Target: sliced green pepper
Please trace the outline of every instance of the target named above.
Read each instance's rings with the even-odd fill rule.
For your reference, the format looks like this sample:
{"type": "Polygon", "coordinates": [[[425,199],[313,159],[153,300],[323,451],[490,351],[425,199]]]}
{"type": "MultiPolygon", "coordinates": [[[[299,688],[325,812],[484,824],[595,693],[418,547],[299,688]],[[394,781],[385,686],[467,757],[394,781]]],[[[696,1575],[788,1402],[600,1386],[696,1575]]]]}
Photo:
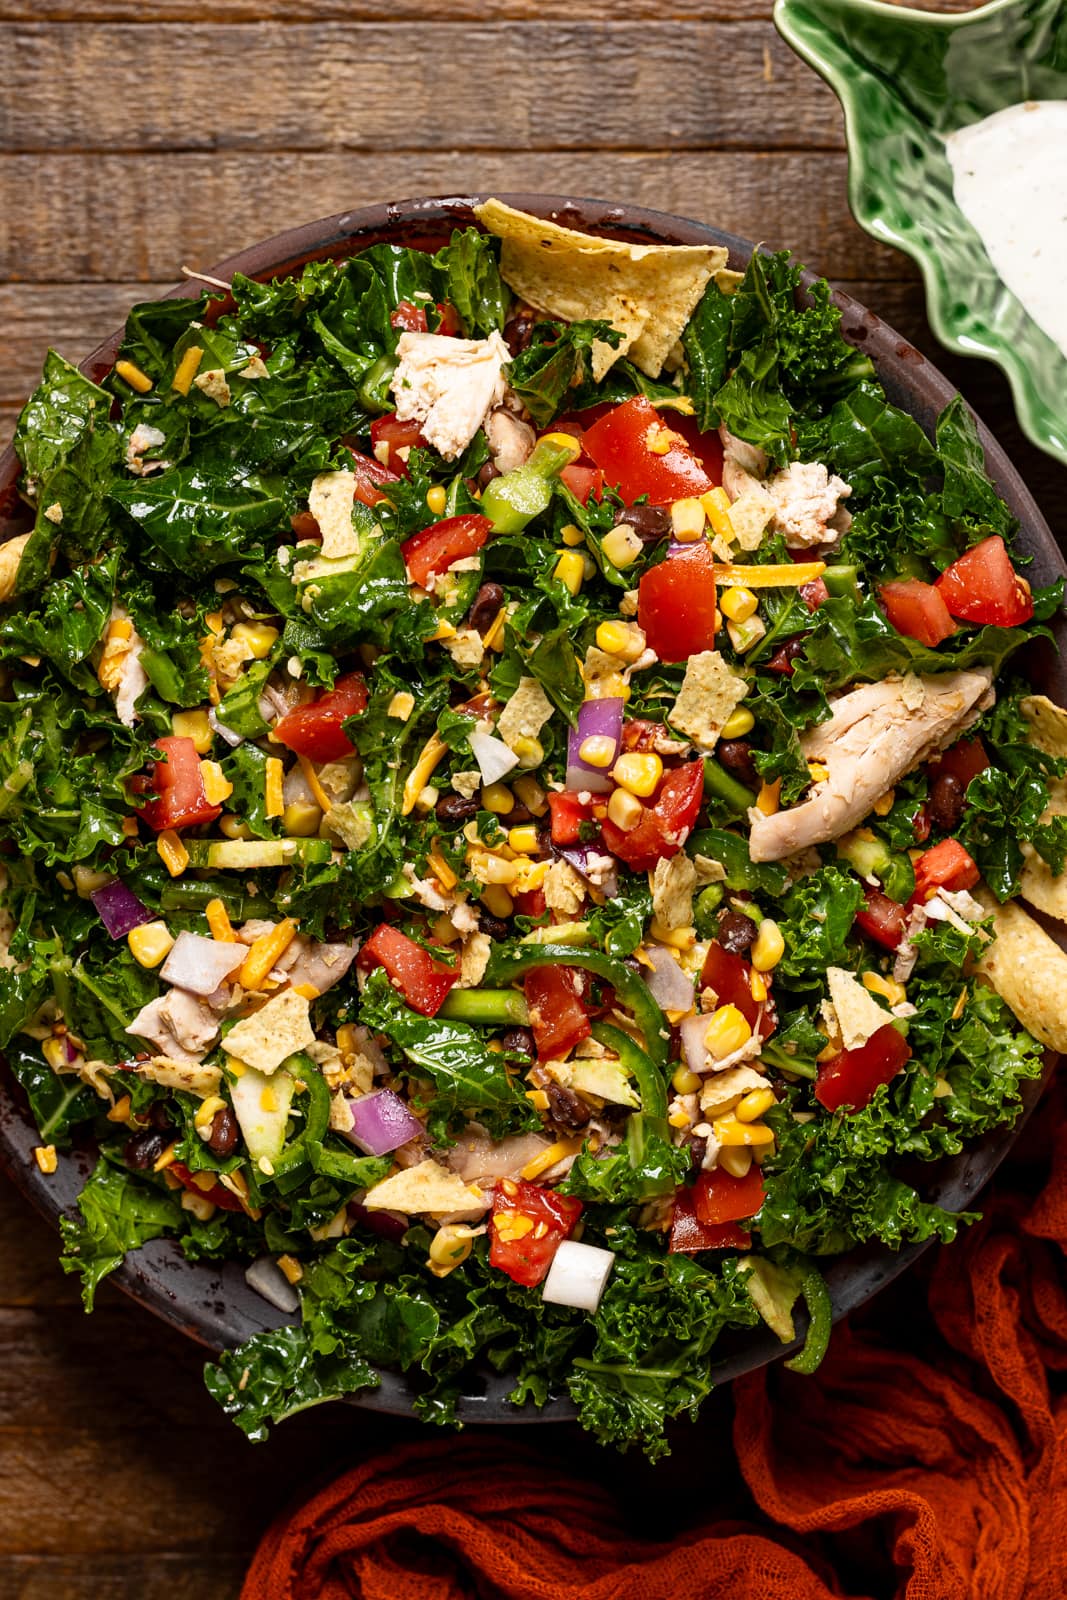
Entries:
{"type": "Polygon", "coordinates": [[[310,1160],[308,1145],[321,1143],[329,1127],[331,1096],[329,1088],[319,1069],[309,1056],[302,1052],[289,1057],[282,1065],[306,1085],[307,1101],[303,1106],[304,1118],[302,1128],[288,1142],[277,1159],[273,1163],[273,1177],[276,1181],[301,1164],[310,1160]]]}
{"type": "Polygon", "coordinates": [[[447,996],[437,1015],[448,1020],[485,1025],[526,1025],[529,1020],[527,1003],[523,995],[514,989],[454,989],[447,996]]]}
{"type": "Polygon", "coordinates": [[[528,460],[521,466],[491,481],[483,490],[479,508],[481,513],[492,520],[494,532],[510,534],[521,531],[533,518],[546,510],[551,502],[553,484],[563,469],[575,460],[580,451],[576,440],[562,434],[549,434],[539,440],[528,460]]]}
{"type": "Polygon", "coordinates": [[[832,1327],[832,1301],[825,1281],[818,1269],[812,1268],[805,1273],[801,1289],[809,1314],[809,1322],[804,1344],[796,1356],[785,1362],[786,1368],[803,1374],[810,1374],[816,1371],[827,1353],[832,1327]]]}
{"type": "MultiPolygon", "coordinates": [[[[597,1021],[591,1026],[592,1037],[617,1055],[623,1068],[636,1083],[640,1094],[642,1111],[648,1118],[665,1119],[667,1112],[666,1086],[662,1075],[647,1052],[640,1047],[630,1036],[616,1026],[597,1021]]],[[[669,1133],[664,1120],[664,1131],[669,1138],[669,1133]]],[[[673,1178],[669,1187],[674,1188],[673,1178]]]]}
{"type": "Polygon", "coordinates": [[[706,796],[717,799],[725,805],[733,816],[743,816],[756,802],[756,795],[730,775],[714,758],[709,756],[704,760],[704,791],[706,796]]]}

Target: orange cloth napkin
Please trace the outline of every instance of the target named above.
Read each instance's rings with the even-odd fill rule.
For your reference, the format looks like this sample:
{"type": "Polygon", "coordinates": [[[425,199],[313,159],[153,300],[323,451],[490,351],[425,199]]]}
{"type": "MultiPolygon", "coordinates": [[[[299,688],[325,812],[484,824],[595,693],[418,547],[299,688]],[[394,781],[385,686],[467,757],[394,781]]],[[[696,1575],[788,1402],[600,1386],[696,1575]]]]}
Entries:
{"type": "MultiPolygon", "coordinates": [[[[734,1447],[738,1469],[758,1509],[746,1519],[696,1526],[668,1543],[627,1515],[608,1489],[568,1473],[567,1435],[539,1431],[531,1446],[487,1429],[408,1445],[346,1474],[269,1530],[254,1560],[240,1600],[598,1600],[819,1600],[893,1593],[905,1600],[1053,1600],[1067,1594],[1067,1401],[1056,1375],[1067,1369],[1067,1108],[1058,1085],[1041,1105],[984,1206],[986,1218],[952,1247],[930,1254],[902,1291],[874,1301],[850,1327],[837,1329],[828,1359],[814,1379],[773,1368],[734,1384],[734,1447]]],[[[709,1457],[720,1458],[728,1442],[705,1425],[709,1457]]],[[[693,1483],[693,1513],[708,1506],[699,1481],[693,1483]]]]}

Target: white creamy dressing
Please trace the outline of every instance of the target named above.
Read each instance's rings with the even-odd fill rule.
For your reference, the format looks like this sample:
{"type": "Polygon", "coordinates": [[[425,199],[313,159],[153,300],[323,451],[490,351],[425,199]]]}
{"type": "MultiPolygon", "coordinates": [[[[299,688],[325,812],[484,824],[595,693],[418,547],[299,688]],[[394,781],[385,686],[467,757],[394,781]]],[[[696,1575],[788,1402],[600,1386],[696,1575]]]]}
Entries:
{"type": "Polygon", "coordinates": [[[954,195],[957,205],[980,236],[999,277],[1043,331],[1067,354],[1067,294],[1063,293],[1067,259],[1067,101],[1028,101],[1011,106],[946,137],[946,151],[954,176],[954,195]]]}

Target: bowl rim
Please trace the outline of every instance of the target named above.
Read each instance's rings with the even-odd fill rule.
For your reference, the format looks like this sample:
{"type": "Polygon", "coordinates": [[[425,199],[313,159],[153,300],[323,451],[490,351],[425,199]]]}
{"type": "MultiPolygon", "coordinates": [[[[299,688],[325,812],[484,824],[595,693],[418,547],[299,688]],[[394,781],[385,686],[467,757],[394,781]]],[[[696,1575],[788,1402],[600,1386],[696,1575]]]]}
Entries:
{"type": "MultiPolygon", "coordinates": [[[[871,162],[871,152],[857,133],[857,106],[863,90],[851,75],[830,64],[799,27],[795,14],[806,10],[805,0],[774,0],[773,22],[782,39],[830,86],[840,103],[845,117],[848,203],[855,221],[872,237],[901,251],[917,263],[923,281],[927,318],[944,348],[971,359],[987,360],[999,368],[1008,381],[1019,426],[1030,441],[1046,453],[1067,464],[1067,405],[1063,417],[1064,440],[1053,439],[1038,419],[1038,399],[1032,387],[1027,368],[1012,345],[998,338],[986,348],[976,349],[966,335],[954,332],[937,280],[931,250],[869,211],[863,200],[864,179],[871,162]]],[[[1033,0],[994,0],[964,13],[934,12],[918,6],[884,0],[832,0],[838,12],[882,18],[898,27],[933,27],[946,34],[983,22],[993,15],[1025,7],[1033,0]]]]}
{"type": "MultiPolygon", "coordinates": [[[[172,1240],[154,1240],[130,1256],[109,1279],[130,1298],[215,1353],[259,1331],[291,1322],[247,1286],[240,1263],[187,1263],[172,1240]]],[[[419,235],[445,237],[454,225],[473,223],[472,209],[487,193],[417,198],[357,208],[282,231],[233,254],[208,271],[211,277],[286,275],[309,260],[337,257],[391,235],[399,243],[419,235]]],[[[506,193],[495,196],[518,208],[594,231],[660,242],[727,245],[735,267],[763,247],[690,218],[604,200],[526,193],[506,193]]],[[[57,1174],[41,1175],[31,1155],[38,1136],[6,1063],[0,1076],[0,1168],[53,1227],[73,1205],[95,1157],[83,1144],[61,1156],[57,1174]]],[[[879,317],[839,291],[845,335],[870,353],[891,396],[929,419],[959,392],[925,357],[879,317]]],[[[949,1210],[964,1210],[1004,1159],[1038,1100],[1054,1063],[1050,1056],[1043,1078],[1023,1085],[1023,1109],[1014,1124],[970,1143],[962,1155],[938,1166],[949,1175],[934,1191],[949,1210]]],[[[930,1240],[893,1252],[887,1246],[864,1247],[833,1259],[827,1271],[836,1322],[903,1272],[934,1242],[930,1240]]],[[[1020,519],[1024,545],[1034,556],[1034,576],[1044,583],[1067,567],[1036,503],[997,440],[979,420],[978,429],[992,479],[1020,519]]],[[[553,1395],[542,1410],[515,1407],[507,1398],[514,1380],[494,1373],[461,1397],[456,1411],[461,1422],[535,1423],[573,1420],[577,1409],[567,1396],[553,1395]]],[[[797,1349],[803,1337],[783,1346],[768,1328],[752,1329],[713,1366],[715,1384],[729,1382],[797,1349]]],[[[380,1387],[348,1398],[351,1404],[376,1411],[409,1416],[417,1390],[405,1375],[382,1369],[380,1387]]],[[[95,379],[111,368],[123,330],[116,330],[78,365],[95,379]]],[[[0,458],[0,505],[19,471],[11,446],[0,458]]],[[[1054,679],[1060,698],[1067,701],[1067,672],[1053,659],[1044,659],[1041,671],[1054,679]]],[[[166,291],[165,298],[195,297],[201,285],[192,277],[166,291]]],[[[1067,644],[1067,620],[1059,643],[1067,644]]]]}

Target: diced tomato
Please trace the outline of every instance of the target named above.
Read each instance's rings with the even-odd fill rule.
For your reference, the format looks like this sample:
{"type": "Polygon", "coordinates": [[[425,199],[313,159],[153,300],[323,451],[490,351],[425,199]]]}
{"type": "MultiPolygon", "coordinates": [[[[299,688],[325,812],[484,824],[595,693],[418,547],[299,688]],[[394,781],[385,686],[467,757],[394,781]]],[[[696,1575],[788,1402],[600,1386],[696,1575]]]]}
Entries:
{"type": "Polygon", "coordinates": [[[645,573],[640,580],[638,594],[638,621],[646,636],[646,643],[662,661],[671,663],[685,661],[692,655],[714,648],[716,603],[714,558],[709,545],[699,542],[685,547],[645,573]]]}
{"type": "Polygon", "coordinates": [[[317,520],[310,511],[303,511],[293,514],[290,518],[290,527],[298,542],[312,540],[321,541],[321,531],[317,520]]]}
{"type": "Polygon", "coordinates": [[[580,829],[583,822],[591,821],[593,814],[592,802],[583,802],[574,791],[549,792],[547,798],[551,816],[551,835],[553,844],[560,846],[573,846],[581,843],[580,829]]]}
{"type": "Polygon", "coordinates": [[[653,505],[668,505],[678,499],[705,493],[715,485],[668,415],[662,416],[644,396],[637,396],[615,407],[583,432],[583,448],[594,464],[603,470],[605,482],[616,490],[628,505],[647,495],[653,505]],[[677,437],[662,455],[651,447],[672,433],[677,437]]]}
{"type": "Polygon", "coordinates": [[[669,736],[664,725],[641,719],[630,719],[624,723],[622,737],[622,747],[623,751],[647,753],[654,750],[656,741],[669,736]]]}
{"type": "Polygon", "coordinates": [[[929,767],[931,778],[946,774],[954,776],[965,791],[973,778],[988,768],[990,764],[987,753],[979,737],[961,739],[940,755],[939,759],[929,767]]]}
{"type": "Polygon", "coordinates": [[[935,648],[956,632],[956,627],[938,587],[913,578],[882,584],[879,591],[890,624],[899,632],[930,648],[935,648]]]}
{"type": "Polygon", "coordinates": [[[698,459],[714,485],[721,485],[723,469],[724,450],[717,431],[706,432],[701,429],[696,417],[666,410],[662,414],[662,419],[669,428],[683,437],[691,451],[698,459]]]}
{"type": "Polygon", "coordinates": [[[863,1110],[880,1084],[888,1083],[911,1057],[911,1049],[903,1035],[891,1024],[887,1023],[878,1029],[864,1045],[840,1053],[826,1062],[820,1063],[814,1092],[816,1100],[826,1109],[832,1112],[846,1106],[854,1111],[863,1110]]]}
{"type": "Polygon", "coordinates": [[[546,898],[544,890],[539,888],[525,891],[514,891],[512,894],[515,910],[518,914],[536,919],[544,915],[546,908],[546,898]]]}
{"type": "Polygon", "coordinates": [[[810,612],[814,613],[829,597],[829,591],[823,579],[819,577],[801,586],[798,592],[810,612]]]}
{"type": "Polygon", "coordinates": [[[214,821],[221,813],[221,806],[208,804],[204,787],[200,759],[192,739],[188,737],[165,736],[154,740],[155,747],[164,752],[166,760],[154,762],[151,776],[134,779],[131,787],[140,794],[152,791],[156,797],[144,803],[139,810],[141,818],[157,832],[180,829],[214,821]]]}
{"type": "Polygon", "coordinates": [[[365,970],[379,965],[383,967],[410,1007],[424,1016],[431,1017],[437,1013],[459,976],[458,968],[446,968],[439,963],[423,948],[398,929],[382,922],[365,942],[359,954],[359,963],[365,970]]]}
{"type": "Polygon", "coordinates": [[[428,332],[428,326],[425,306],[406,300],[401,300],[389,317],[390,326],[395,330],[419,332],[428,332]]]}
{"type": "Polygon", "coordinates": [[[760,1038],[766,1039],[774,1031],[775,1017],[771,1004],[763,1002],[763,1014],[760,1018],[760,1003],[753,997],[751,988],[752,968],[741,956],[727,950],[716,940],[709,945],[701,976],[701,990],[709,987],[715,991],[718,1006],[733,1005],[742,1013],[751,1028],[756,1028],[758,1018],[760,1038]]]}
{"type": "Polygon", "coordinates": [[[344,720],[364,712],[368,697],[366,683],[361,673],[353,672],[338,678],[333,689],[322,694],[314,701],[296,708],[280,719],[275,725],[273,733],[276,740],[296,753],[316,762],[327,762],[343,760],[354,753],[354,747],[343,729],[344,720]]]}
{"type": "Polygon", "coordinates": [[[437,302],[435,307],[439,320],[438,325],[434,331],[441,336],[457,337],[462,331],[462,323],[456,307],[451,302],[437,302]]]}
{"type": "Polygon", "coordinates": [[[804,651],[807,635],[803,634],[789,639],[773,653],[763,665],[764,670],[780,673],[786,676],[793,676],[795,661],[804,651]]]}
{"type": "Polygon", "coordinates": [[[560,478],[562,483],[581,504],[587,504],[591,496],[597,500],[601,498],[604,482],[604,475],[600,468],[579,463],[573,463],[561,469],[560,478]]]}
{"type": "Polygon", "coordinates": [[[425,587],[432,576],[445,571],[453,562],[475,554],[482,548],[492,527],[491,519],[477,514],[466,514],[445,519],[420,530],[402,542],[400,547],[411,581],[425,587]]]}
{"type": "Polygon", "coordinates": [[[754,1217],[763,1204],[766,1195],[760,1169],[753,1161],[744,1177],[734,1177],[721,1167],[699,1173],[693,1188],[696,1215],[701,1222],[712,1226],[754,1217]]]}
{"type": "Polygon", "coordinates": [[[703,797],[703,764],[697,760],[670,771],[663,780],[654,804],[648,807],[635,828],[628,832],[619,828],[607,817],[602,824],[602,837],[606,848],[638,872],[652,871],[659,859],[677,854],[695,825],[703,797]]]}
{"type": "Polygon", "coordinates": [[[967,551],[942,573],[935,585],[952,616],[974,623],[1014,627],[1032,618],[1034,608],[1029,586],[1014,570],[1003,539],[999,536],[991,536],[967,551]]]}
{"type": "Polygon", "coordinates": [[[217,1180],[209,1183],[205,1187],[202,1181],[211,1175],[204,1170],[195,1174],[182,1163],[173,1160],[166,1170],[173,1174],[186,1190],[213,1204],[219,1209],[238,1213],[244,1209],[238,1197],[217,1180]]]}
{"type": "Polygon", "coordinates": [[[376,459],[356,450],[352,445],[347,445],[352,461],[352,470],[355,476],[354,500],[371,507],[388,498],[382,486],[401,481],[401,474],[385,466],[376,459]]]}
{"type": "Polygon", "coordinates": [[[503,1179],[495,1190],[489,1227],[490,1265],[502,1271],[520,1285],[533,1288],[545,1278],[560,1244],[571,1235],[583,1209],[582,1201],[520,1179],[503,1179]]]}
{"type": "Polygon", "coordinates": [[[747,1249],[751,1242],[750,1235],[732,1221],[715,1224],[706,1223],[699,1218],[694,1189],[682,1187],[676,1191],[668,1247],[669,1253],[693,1254],[704,1250],[728,1248],[747,1249]]]}
{"type": "Polygon", "coordinates": [[[920,903],[939,887],[953,892],[971,889],[980,880],[979,868],[965,848],[954,838],[947,838],[925,852],[915,864],[915,897],[920,903]]]}
{"type": "Polygon", "coordinates": [[[908,914],[904,905],[891,899],[880,891],[868,885],[863,885],[867,903],[856,913],[855,923],[860,929],[877,943],[890,950],[897,950],[902,939],[908,914]]]}
{"type": "Polygon", "coordinates": [[[420,430],[420,425],[417,419],[401,421],[394,412],[374,419],[369,428],[377,460],[379,444],[383,446],[389,469],[403,477],[409,476],[405,452],[416,447],[425,447],[427,442],[420,430]]]}
{"type": "Polygon", "coordinates": [[[579,987],[583,980],[582,975],[573,968],[559,966],[546,966],[531,969],[525,976],[524,989],[538,1056],[542,1060],[565,1058],[569,1051],[591,1032],[590,1020],[585,1007],[579,997],[579,987]]]}

